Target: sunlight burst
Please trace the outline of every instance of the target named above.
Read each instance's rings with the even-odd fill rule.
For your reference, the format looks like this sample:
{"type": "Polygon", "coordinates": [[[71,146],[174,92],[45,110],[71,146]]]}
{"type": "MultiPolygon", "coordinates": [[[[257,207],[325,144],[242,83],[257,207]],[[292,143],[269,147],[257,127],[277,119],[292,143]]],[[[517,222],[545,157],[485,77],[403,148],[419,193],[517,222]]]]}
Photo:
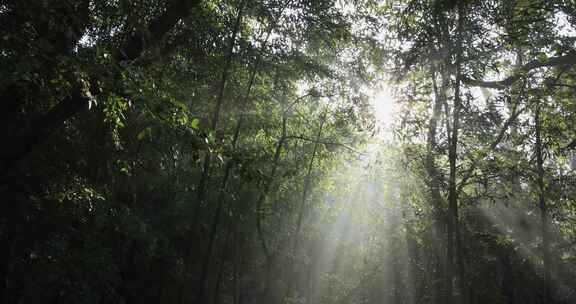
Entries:
{"type": "Polygon", "coordinates": [[[376,134],[380,137],[387,137],[388,132],[394,120],[394,116],[396,111],[396,104],[393,95],[392,90],[388,86],[384,85],[380,85],[372,92],[371,96],[372,96],[371,100],[376,124],[376,134]]]}

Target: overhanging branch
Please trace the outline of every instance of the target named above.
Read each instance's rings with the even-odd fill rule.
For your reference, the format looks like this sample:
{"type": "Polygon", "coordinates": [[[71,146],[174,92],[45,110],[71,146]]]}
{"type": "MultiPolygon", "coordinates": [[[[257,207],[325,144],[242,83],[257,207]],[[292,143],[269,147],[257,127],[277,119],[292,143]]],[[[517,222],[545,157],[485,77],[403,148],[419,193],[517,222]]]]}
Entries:
{"type": "Polygon", "coordinates": [[[463,77],[463,81],[467,86],[489,88],[501,90],[507,88],[517,81],[522,78],[524,74],[538,68],[547,67],[571,66],[576,64],[576,51],[570,51],[567,55],[547,58],[547,60],[540,60],[536,59],[527,63],[520,68],[512,75],[502,80],[496,81],[489,81],[477,80],[465,77],[463,77]]]}
{"type": "Polygon", "coordinates": [[[140,32],[132,33],[119,50],[119,57],[120,61],[126,61],[133,60],[139,57],[146,48],[145,41],[149,44],[156,44],[171,30],[175,27],[178,22],[190,14],[191,10],[200,4],[200,0],[172,0],[165,12],[151,21],[145,33],[140,32]]]}
{"type": "MultiPolygon", "coordinates": [[[[317,142],[320,144],[327,146],[331,145],[334,146],[339,146],[360,155],[364,155],[365,153],[357,151],[357,150],[350,146],[339,142],[333,142],[322,140],[318,140],[317,142]]],[[[313,139],[303,136],[295,135],[291,135],[293,136],[287,136],[286,139],[297,139],[306,141],[315,142],[313,139]]]]}
{"type": "MultiPolygon", "coordinates": [[[[9,140],[11,143],[10,148],[0,152],[0,166],[4,163],[12,163],[26,156],[34,147],[45,139],[68,119],[74,116],[83,109],[87,108],[91,98],[89,88],[82,84],[77,84],[70,92],[68,96],[62,100],[44,115],[33,118],[28,122],[15,134],[9,140]]],[[[189,15],[194,7],[199,6],[201,0],[172,0],[169,5],[166,11],[150,22],[146,33],[133,33],[120,48],[116,50],[114,57],[118,62],[134,60],[141,56],[144,51],[146,46],[144,42],[149,41],[153,44],[158,43],[164,36],[167,33],[175,27],[179,21],[189,15]]]]}
{"type": "MultiPolygon", "coordinates": [[[[497,136],[493,142],[488,146],[488,150],[494,150],[498,145],[504,138],[507,131],[510,127],[516,120],[520,114],[526,110],[526,107],[519,110],[516,109],[517,105],[515,105],[510,116],[503,126],[500,130],[497,136]]],[[[482,155],[477,157],[473,160],[471,165],[465,176],[462,179],[459,184],[457,191],[460,194],[465,185],[466,186],[468,180],[472,177],[473,173],[476,169],[481,159],[485,157],[486,153],[482,153],[482,155]]]]}

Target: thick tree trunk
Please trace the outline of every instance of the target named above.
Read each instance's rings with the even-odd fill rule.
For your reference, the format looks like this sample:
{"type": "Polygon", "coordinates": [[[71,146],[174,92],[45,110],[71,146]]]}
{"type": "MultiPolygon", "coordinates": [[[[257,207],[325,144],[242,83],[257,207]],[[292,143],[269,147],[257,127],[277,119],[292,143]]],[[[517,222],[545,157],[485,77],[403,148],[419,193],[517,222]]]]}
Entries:
{"type": "Polygon", "coordinates": [[[213,294],[213,304],[219,304],[219,295],[224,273],[224,268],[226,255],[228,247],[229,240],[231,237],[235,219],[231,219],[228,224],[226,235],[224,242],[222,246],[222,251],[219,260],[219,264],[217,274],[216,282],[213,294]]]}
{"type": "Polygon", "coordinates": [[[553,303],[553,299],[551,291],[551,265],[549,242],[548,208],[546,202],[544,176],[545,174],[543,166],[543,147],[541,135],[541,107],[539,99],[536,103],[535,116],[534,118],[535,122],[535,129],[536,145],[535,149],[537,165],[537,177],[539,206],[541,214],[541,226],[542,248],[543,271],[544,275],[543,285],[544,303],[553,303]]]}
{"type": "MultiPolygon", "coordinates": [[[[438,87],[436,78],[437,74],[435,65],[432,65],[431,75],[434,93],[435,96],[434,101],[432,115],[429,121],[428,127],[427,144],[427,151],[425,165],[428,180],[427,183],[433,208],[434,216],[434,227],[433,238],[437,241],[435,249],[437,252],[441,252],[445,249],[446,243],[443,239],[446,231],[446,225],[447,221],[446,216],[443,197],[441,191],[442,177],[436,164],[437,142],[437,130],[443,104],[446,103],[446,91],[449,84],[449,80],[444,68],[441,73],[441,87],[438,87]]],[[[442,286],[434,289],[439,291],[435,298],[435,303],[442,304],[447,302],[446,295],[441,293],[447,289],[447,281],[441,281],[442,286]]],[[[445,277],[445,263],[439,258],[436,267],[437,275],[441,277],[445,277]]]]}
{"type": "Polygon", "coordinates": [[[240,237],[241,235],[239,231],[238,224],[239,219],[236,218],[233,225],[233,237],[234,241],[233,248],[233,304],[240,304],[240,288],[241,284],[240,269],[240,237]]]}
{"type": "Polygon", "coordinates": [[[427,146],[427,151],[426,155],[425,166],[428,177],[428,187],[430,191],[437,229],[443,230],[441,227],[445,221],[443,201],[440,189],[441,179],[436,163],[437,138],[437,128],[440,117],[445,96],[445,92],[447,83],[443,75],[442,87],[438,89],[436,78],[436,69],[433,65],[431,73],[432,80],[435,96],[433,107],[432,116],[429,121],[428,125],[427,146]]]}
{"type": "Polygon", "coordinates": [[[464,285],[464,270],[460,235],[458,201],[458,191],[456,178],[457,174],[458,144],[459,140],[460,118],[460,114],[462,106],[461,95],[461,84],[462,78],[461,69],[463,25],[464,19],[464,11],[463,2],[458,2],[458,15],[457,36],[455,49],[456,60],[455,64],[456,70],[456,80],[454,86],[454,103],[452,111],[452,124],[449,151],[449,163],[448,216],[447,239],[447,263],[446,272],[448,303],[455,303],[454,290],[453,282],[457,281],[460,295],[460,301],[466,302],[466,293],[464,285]]]}
{"type": "Polygon", "coordinates": [[[514,281],[512,265],[511,259],[511,255],[508,248],[502,248],[501,252],[499,257],[502,271],[502,290],[506,304],[515,304],[514,293],[514,281]]]}
{"type": "Polygon", "coordinates": [[[413,286],[413,294],[409,298],[408,304],[419,303],[423,293],[422,283],[420,270],[419,266],[421,262],[420,261],[420,249],[417,241],[414,236],[415,233],[409,224],[404,214],[403,216],[404,227],[405,233],[405,237],[406,247],[408,258],[408,278],[409,286],[413,286]]]}

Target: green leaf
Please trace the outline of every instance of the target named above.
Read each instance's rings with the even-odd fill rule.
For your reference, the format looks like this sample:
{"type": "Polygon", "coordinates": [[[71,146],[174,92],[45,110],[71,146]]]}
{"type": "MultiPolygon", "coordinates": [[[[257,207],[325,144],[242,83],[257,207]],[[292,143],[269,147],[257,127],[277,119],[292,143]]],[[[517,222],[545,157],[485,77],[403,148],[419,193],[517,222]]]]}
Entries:
{"type": "Polygon", "coordinates": [[[191,121],[190,126],[190,127],[196,130],[200,127],[199,126],[200,120],[197,118],[195,118],[191,121]]]}
{"type": "Polygon", "coordinates": [[[143,141],[141,140],[145,139],[146,135],[146,130],[148,129],[145,129],[143,130],[137,134],[137,140],[139,141],[143,141]]]}
{"type": "Polygon", "coordinates": [[[545,53],[541,52],[537,55],[537,60],[542,63],[546,63],[548,61],[548,57],[545,53]]]}

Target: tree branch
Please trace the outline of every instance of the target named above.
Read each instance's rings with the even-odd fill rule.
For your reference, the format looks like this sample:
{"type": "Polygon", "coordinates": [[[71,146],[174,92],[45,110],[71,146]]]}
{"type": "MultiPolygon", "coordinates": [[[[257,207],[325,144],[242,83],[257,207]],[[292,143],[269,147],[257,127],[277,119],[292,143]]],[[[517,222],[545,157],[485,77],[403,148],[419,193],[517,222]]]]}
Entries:
{"type": "MultiPolygon", "coordinates": [[[[84,84],[78,83],[71,91],[68,97],[65,98],[44,115],[31,119],[15,134],[11,137],[11,144],[9,149],[5,149],[0,152],[0,169],[5,166],[9,166],[26,156],[36,145],[40,143],[67,120],[86,108],[92,97],[88,87],[84,84]]],[[[142,33],[137,33],[130,36],[116,53],[115,59],[119,62],[137,59],[145,51],[144,37],[156,44],[162,39],[164,35],[174,28],[179,21],[190,13],[192,9],[200,4],[200,0],[172,0],[166,11],[162,14],[150,22],[146,34],[142,33]]]]}
{"type": "Polygon", "coordinates": [[[496,81],[489,81],[477,80],[464,77],[463,82],[468,86],[489,88],[501,90],[507,88],[517,81],[522,78],[525,73],[538,68],[546,67],[569,66],[576,65],[576,51],[570,51],[567,55],[555,57],[551,57],[544,61],[541,61],[537,59],[531,61],[525,64],[521,67],[512,75],[502,80],[496,81]]]}
{"type": "MultiPolygon", "coordinates": [[[[491,150],[495,149],[499,143],[503,140],[507,130],[521,113],[527,108],[525,107],[519,110],[516,110],[516,106],[515,104],[510,116],[504,124],[502,128],[495,139],[490,145],[487,149],[491,150]]],[[[457,192],[460,193],[470,177],[471,177],[477,166],[480,160],[484,155],[478,157],[473,160],[469,170],[468,170],[466,175],[462,179],[459,184],[457,192]]]]}
{"type": "Polygon", "coordinates": [[[355,153],[360,155],[364,155],[366,153],[360,152],[358,151],[348,145],[341,143],[337,142],[333,142],[321,140],[316,141],[313,139],[304,136],[296,135],[290,135],[292,136],[287,136],[286,139],[296,139],[313,142],[317,142],[320,143],[318,144],[339,146],[347,149],[355,153]]]}
{"type": "Polygon", "coordinates": [[[72,93],[55,106],[47,113],[30,121],[21,129],[12,135],[13,141],[3,149],[0,150],[0,159],[4,162],[3,166],[10,166],[31,152],[33,148],[47,138],[51,134],[53,130],[60,126],[66,120],[87,106],[93,97],[89,93],[86,88],[79,87],[72,89],[72,93]]]}
{"type": "Polygon", "coordinates": [[[200,4],[200,0],[172,0],[165,12],[151,21],[147,29],[147,33],[136,32],[129,36],[119,51],[118,58],[121,61],[126,61],[133,60],[139,57],[145,49],[145,42],[152,44],[158,43],[170,30],[174,28],[179,21],[189,15],[192,9],[196,7],[200,4]]]}

